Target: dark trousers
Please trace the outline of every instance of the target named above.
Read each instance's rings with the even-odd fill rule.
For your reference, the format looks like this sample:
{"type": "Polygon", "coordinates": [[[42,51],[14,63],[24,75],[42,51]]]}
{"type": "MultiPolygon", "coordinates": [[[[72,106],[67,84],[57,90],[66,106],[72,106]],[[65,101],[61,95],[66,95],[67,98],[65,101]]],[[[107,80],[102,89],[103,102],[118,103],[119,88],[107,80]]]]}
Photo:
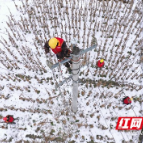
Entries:
{"type": "MultiPolygon", "coordinates": [[[[58,59],[63,60],[64,60],[65,56],[66,58],[70,57],[70,52],[71,52],[67,47],[66,42],[64,41],[61,48],[62,48],[62,51],[56,55],[58,59]]],[[[65,67],[70,68],[70,64],[72,64],[72,61],[68,61],[70,62],[66,62],[65,65],[64,63],[65,67]]]]}
{"type": "Polygon", "coordinates": [[[68,61],[70,62],[66,62],[65,65],[64,63],[65,67],[70,68],[70,64],[72,64],[72,61],[68,61]]]}

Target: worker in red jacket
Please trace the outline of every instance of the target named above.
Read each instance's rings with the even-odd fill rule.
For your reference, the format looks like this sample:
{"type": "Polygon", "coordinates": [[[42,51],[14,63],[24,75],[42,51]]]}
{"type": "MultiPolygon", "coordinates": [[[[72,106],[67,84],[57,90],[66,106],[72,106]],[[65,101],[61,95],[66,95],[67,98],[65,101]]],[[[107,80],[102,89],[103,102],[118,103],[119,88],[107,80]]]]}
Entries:
{"type": "Polygon", "coordinates": [[[7,123],[13,123],[14,119],[13,117],[14,116],[8,115],[2,119],[7,123]]]}
{"type": "Polygon", "coordinates": [[[98,61],[97,64],[98,67],[101,68],[104,66],[104,60],[102,59],[98,61]]]}
{"type": "Polygon", "coordinates": [[[131,98],[127,96],[123,98],[123,104],[128,104],[126,105],[130,104],[131,104],[131,103],[133,99],[134,98],[131,98]]]}
{"type": "MultiPolygon", "coordinates": [[[[58,37],[53,37],[55,38],[52,38],[46,42],[44,46],[45,52],[46,54],[49,53],[49,49],[51,49],[56,55],[59,60],[60,62],[60,60],[64,60],[64,57],[69,57],[71,52],[67,47],[66,43],[63,39],[58,37]]],[[[65,66],[68,68],[70,68],[70,64],[73,63],[71,61],[66,63],[65,62],[65,66]]]]}

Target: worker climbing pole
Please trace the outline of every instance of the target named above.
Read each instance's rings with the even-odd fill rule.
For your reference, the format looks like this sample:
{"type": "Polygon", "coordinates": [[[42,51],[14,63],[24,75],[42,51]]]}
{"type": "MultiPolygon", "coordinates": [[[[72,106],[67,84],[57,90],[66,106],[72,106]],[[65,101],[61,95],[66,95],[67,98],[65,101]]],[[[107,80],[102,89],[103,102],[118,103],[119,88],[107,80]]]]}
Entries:
{"type": "MultiPolygon", "coordinates": [[[[59,62],[62,60],[63,60],[68,57],[70,57],[70,53],[71,53],[70,49],[68,49],[66,43],[63,39],[58,37],[53,37],[55,38],[52,38],[46,42],[44,46],[45,50],[45,52],[47,55],[48,57],[49,55],[49,49],[50,49],[55,53],[57,57],[59,62]]],[[[67,67],[69,72],[71,72],[71,69],[70,64],[73,62],[69,61],[65,63],[64,62],[65,67],[67,67]]],[[[60,62],[59,65],[60,67],[60,62]]]]}
{"type": "MultiPolygon", "coordinates": [[[[93,41],[92,39],[92,45],[91,47],[84,50],[80,49],[74,44],[73,47],[72,52],[67,48],[66,44],[63,39],[56,37],[55,38],[51,38],[50,40],[46,42],[44,47],[45,49],[46,54],[50,53],[49,52],[49,48],[51,48],[53,52],[57,55],[57,57],[59,60],[59,62],[53,65],[48,61],[47,64],[51,70],[52,70],[57,67],[58,67],[62,64],[63,64],[67,67],[69,71],[72,75],[71,75],[63,81],[57,86],[59,86],[63,85],[67,80],[72,79],[73,82],[72,87],[72,111],[75,112],[77,111],[77,105],[78,87],[78,80],[80,69],[80,59],[81,55],[82,55],[96,48],[97,46],[97,41],[95,37],[93,41]]],[[[102,65],[104,61],[104,60],[102,61],[101,59],[102,65]]]]}

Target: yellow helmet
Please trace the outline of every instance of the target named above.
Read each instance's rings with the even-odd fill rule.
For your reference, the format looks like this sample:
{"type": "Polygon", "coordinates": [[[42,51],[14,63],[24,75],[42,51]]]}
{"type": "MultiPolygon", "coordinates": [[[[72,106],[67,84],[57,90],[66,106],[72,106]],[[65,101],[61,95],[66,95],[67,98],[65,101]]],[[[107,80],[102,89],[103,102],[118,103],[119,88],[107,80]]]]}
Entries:
{"type": "Polygon", "coordinates": [[[105,61],[102,59],[101,58],[100,63],[103,63],[105,61]]]}
{"type": "Polygon", "coordinates": [[[133,99],[131,96],[130,100],[132,101],[133,99]]]}
{"type": "Polygon", "coordinates": [[[48,43],[51,48],[54,49],[56,48],[58,41],[56,38],[52,38],[48,41],[50,42],[48,43]]]}

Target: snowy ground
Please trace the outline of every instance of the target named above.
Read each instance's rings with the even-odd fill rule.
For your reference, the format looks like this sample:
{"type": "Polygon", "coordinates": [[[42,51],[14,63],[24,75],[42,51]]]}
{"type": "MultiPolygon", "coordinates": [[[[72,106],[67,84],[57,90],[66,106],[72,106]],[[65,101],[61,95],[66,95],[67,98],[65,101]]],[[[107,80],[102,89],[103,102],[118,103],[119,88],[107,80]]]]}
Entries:
{"type": "MultiPolygon", "coordinates": [[[[1,118],[9,114],[19,117],[19,121],[16,121],[16,125],[7,125],[1,122],[0,129],[0,139],[2,143],[9,142],[41,142],[45,143],[54,142],[63,142],[68,143],[72,142],[81,143],[93,142],[100,143],[123,143],[121,142],[137,143],[140,132],[136,131],[132,133],[128,132],[115,130],[118,117],[123,116],[141,116],[142,111],[141,107],[142,85],[142,75],[140,54],[141,42],[142,42],[140,22],[141,22],[140,1],[136,1],[133,3],[126,3],[111,1],[75,1],[48,1],[41,0],[37,1],[28,0],[21,1],[1,0],[0,3],[0,62],[0,78],[1,82],[0,87],[0,112],[1,118]],[[69,76],[64,66],[61,67],[62,71],[62,75],[59,69],[54,69],[55,80],[52,72],[46,65],[46,58],[43,47],[45,41],[54,36],[62,37],[67,43],[70,48],[72,38],[77,39],[79,48],[83,49],[90,47],[92,38],[96,36],[98,43],[98,48],[82,57],[82,65],[86,59],[90,65],[87,68],[81,69],[80,76],[78,103],[78,111],[75,115],[71,110],[71,90],[72,82],[66,83],[62,87],[55,89],[56,80],[58,82],[69,76]],[[121,99],[125,96],[133,97],[133,103],[127,106],[123,105],[121,99]],[[101,58],[105,58],[105,67],[100,71],[96,66],[96,61],[101,58]]],[[[50,59],[54,64],[58,61],[52,53],[50,59]]]]}

